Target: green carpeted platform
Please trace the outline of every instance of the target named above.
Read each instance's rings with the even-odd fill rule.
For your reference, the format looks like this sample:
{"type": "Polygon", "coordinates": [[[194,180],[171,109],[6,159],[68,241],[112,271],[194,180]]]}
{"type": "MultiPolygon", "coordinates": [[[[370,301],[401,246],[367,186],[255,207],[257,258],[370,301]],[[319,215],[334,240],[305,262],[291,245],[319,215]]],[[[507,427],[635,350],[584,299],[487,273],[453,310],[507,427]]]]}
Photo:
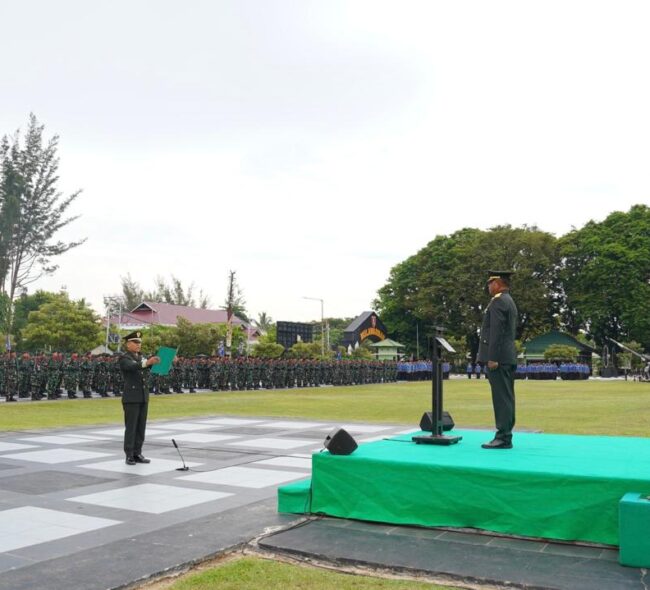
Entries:
{"type": "Polygon", "coordinates": [[[618,509],[620,499],[628,492],[650,494],[650,440],[640,438],[516,433],[512,450],[500,451],[480,449],[480,444],[491,438],[489,433],[478,431],[457,431],[464,438],[459,444],[447,447],[419,445],[410,442],[411,434],[387,440],[363,444],[351,456],[334,456],[326,452],[313,455],[311,490],[308,480],[280,488],[279,509],[288,512],[310,512],[339,517],[379,522],[428,526],[470,527],[511,534],[560,540],[618,544],[618,509]]]}

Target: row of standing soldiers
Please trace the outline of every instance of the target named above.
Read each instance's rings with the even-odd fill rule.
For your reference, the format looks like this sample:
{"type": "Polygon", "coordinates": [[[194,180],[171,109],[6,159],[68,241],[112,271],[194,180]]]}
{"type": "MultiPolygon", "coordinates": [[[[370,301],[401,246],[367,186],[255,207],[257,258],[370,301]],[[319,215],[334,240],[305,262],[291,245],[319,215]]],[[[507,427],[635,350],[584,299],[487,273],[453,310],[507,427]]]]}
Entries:
{"type": "MultiPolygon", "coordinates": [[[[183,358],[177,356],[168,375],[162,376],[148,372],[148,389],[153,394],[193,392],[200,388],[216,391],[305,387],[377,383],[395,381],[397,377],[396,363],[389,361],[358,361],[354,360],[324,361],[305,359],[268,359],[246,358],[233,359],[217,357],[183,358]]],[[[118,397],[122,396],[123,382],[118,362],[119,356],[64,355],[60,353],[37,355],[10,353],[4,354],[0,360],[0,396],[5,396],[6,401],[16,401],[17,397],[36,399],[58,399],[64,395],[73,400],[81,393],[86,399],[92,397],[92,392],[108,398],[109,392],[118,397]]]]}
{"type": "Polygon", "coordinates": [[[17,401],[15,397],[30,398],[36,401],[46,398],[51,400],[61,398],[64,393],[71,399],[76,399],[79,392],[86,398],[92,397],[93,391],[104,397],[108,397],[108,392],[112,391],[117,396],[121,395],[122,385],[122,378],[117,361],[108,356],[81,356],[74,354],[68,356],[58,353],[32,355],[28,353],[17,354],[13,352],[3,354],[0,360],[0,395],[4,395],[7,401],[17,401]]]}

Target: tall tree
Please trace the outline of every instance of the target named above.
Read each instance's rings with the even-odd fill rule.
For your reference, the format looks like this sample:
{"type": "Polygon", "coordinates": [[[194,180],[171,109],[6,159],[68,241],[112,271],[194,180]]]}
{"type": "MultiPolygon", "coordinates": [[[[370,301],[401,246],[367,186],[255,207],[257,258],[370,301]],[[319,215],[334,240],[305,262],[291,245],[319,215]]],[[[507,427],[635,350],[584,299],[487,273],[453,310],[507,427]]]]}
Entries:
{"type": "MultiPolygon", "coordinates": [[[[203,309],[207,308],[210,302],[209,297],[200,290],[198,300],[194,298],[194,292],[195,286],[193,282],[185,288],[180,280],[172,274],[169,283],[161,276],[156,276],[154,290],[145,293],[140,291],[142,294],[142,299],[167,303],[192,307],[199,307],[203,309]]],[[[133,281],[132,287],[139,290],[139,285],[133,281]]],[[[124,277],[123,280],[123,292],[124,290],[124,277]]]]}
{"type": "Polygon", "coordinates": [[[229,271],[228,284],[225,303],[222,308],[228,312],[228,318],[235,316],[247,322],[250,322],[246,309],[246,304],[242,290],[237,281],[236,276],[236,271],[229,271]]]}
{"type": "Polygon", "coordinates": [[[225,344],[226,348],[226,353],[229,357],[232,353],[233,335],[233,317],[237,316],[246,322],[249,322],[245,308],[245,302],[242,291],[236,280],[236,271],[230,270],[228,277],[228,283],[226,297],[223,308],[227,313],[227,328],[225,344]]]}
{"type": "Polygon", "coordinates": [[[24,346],[27,350],[37,350],[46,348],[64,352],[84,352],[92,349],[101,342],[102,332],[98,316],[82,301],[71,301],[65,293],[61,293],[49,302],[42,305],[35,311],[30,311],[27,323],[21,333],[24,346]]]}
{"type": "Polygon", "coordinates": [[[52,263],[52,259],[81,244],[86,240],[69,242],[55,241],[55,235],[78,217],[65,217],[68,207],[79,196],[80,190],[64,198],[57,187],[59,159],[57,155],[59,137],[55,135],[49,141],[43,137],[44,128],[32,113],[23,138],[18,130],[13,137],[4,136],[0,142],[0,292],[6,293],[12,302],[19,289],[56,270],[57,266],[52,263]]]}
{"type": "Polygon", "coordinates": [[[258,327],[261,331],[266,332],[270,329],[274,322],[272,318],[265,312],[260,312],[257,319],[253,321],[258,327]]]}
{"type": "Polygon", "coordinates": [[[443,324],[451,336],[464,337],[474,358],[478,349],[479,330],[483,312],[489,300],[485,287],[488,269],[514,269],[516,273],[513,279],[512,288],[520,313],[517,338],[525,338],[537,334],[553,326],[556,304],[553,288],[557,263],[557,242],[555,237],[534,227],[514,228],[510,226],[499,226],[486,231],[469,228],[462,229],[448,236],[438,236],[419,252],[393,268],[387,284],[379,290],[375,304],[390,332],[414,351],[417,329],[424,344],[433,324],[443,324]]]}
{"type": "Polygon", "coordinates": [[[122,296],[124,304],[124,309],[127,311],[131,311],[137,307],[144,299],[144,291],[137,282],[133,279],[129,273],[125,277],[121,277],[122,296]]]}
{"type": "Polygon", "coordinates": [[[601,222],[591,221],[581,228],[572,231],[560,239],[560,252],[562,261],[559,277],[562,288],[562,318],[573,333],[582,328],[592,335],[598,346],[606,343],[609,337],[619,341],[632,340],[642,344],[646,350],[650,350],[650,207],[643,205],[635,205],[627,212],[614,212],[601,222]]]}
{"type": "Polygon", "coordinates": [[[22,331],[27,324],[29,313],[37,310],[43,305],[47,303],[51,303],[62,295],[61,293],[50,292],[41,290],[38,290],[32,294],[24,292],[14,301],[13,310],[13,322],[11,327],[11,331],[16,337],[16,343],[18,348],[22,348],[22,331]]]}

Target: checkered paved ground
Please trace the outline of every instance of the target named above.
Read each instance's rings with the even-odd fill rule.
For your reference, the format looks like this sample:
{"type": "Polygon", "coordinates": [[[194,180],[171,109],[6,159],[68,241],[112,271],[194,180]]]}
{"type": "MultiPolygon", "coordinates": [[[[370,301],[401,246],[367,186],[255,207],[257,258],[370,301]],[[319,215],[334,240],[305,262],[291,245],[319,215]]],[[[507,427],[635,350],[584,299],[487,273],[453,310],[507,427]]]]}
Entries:
{"type": "Polygon", "coordinates": [[[275,497],[278,485],[309,476],[311,468],[311,453],[319,451],[328,432],[336,426],[344,426],[359,442],[404,432],[404,426],[345,424],[253,418],[211,417],[150,423],[143,453],[153,461],[149,464],[125,465],[122,444],[123,429],[118,427],[68,429],[59,431],[7,433],[0,437],[0,572],[26,568],[142,535],[150,534],[194,519],[239,510],[275,497]],[[178,443],[189,471],[177,471],[182,463],[171,439],[178,443]]]}

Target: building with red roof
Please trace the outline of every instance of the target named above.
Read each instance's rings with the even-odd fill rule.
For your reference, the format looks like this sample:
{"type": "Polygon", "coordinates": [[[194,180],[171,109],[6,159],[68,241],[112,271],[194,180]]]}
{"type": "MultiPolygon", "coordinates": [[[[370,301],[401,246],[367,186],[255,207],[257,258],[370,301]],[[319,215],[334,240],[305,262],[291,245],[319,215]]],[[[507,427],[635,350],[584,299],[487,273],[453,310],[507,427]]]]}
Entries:
{"type": "MultiPolygon", "coordinates": [[[[138,329],[153,325],[168,326],[176,326],[178,318],[182,318],[194,324],[227,324],[227,310],[212,310],[196,308],[159,302],[144,301],[131,311],[109,316],[110,324],[116,326],[120,329],[138,329]]],[[[233,326],[248,327],[245,321],[233,315],[232,322],[233,326]]],[[[106,325],[106,318],[104,318],[103,324],[106,325]]]]}

